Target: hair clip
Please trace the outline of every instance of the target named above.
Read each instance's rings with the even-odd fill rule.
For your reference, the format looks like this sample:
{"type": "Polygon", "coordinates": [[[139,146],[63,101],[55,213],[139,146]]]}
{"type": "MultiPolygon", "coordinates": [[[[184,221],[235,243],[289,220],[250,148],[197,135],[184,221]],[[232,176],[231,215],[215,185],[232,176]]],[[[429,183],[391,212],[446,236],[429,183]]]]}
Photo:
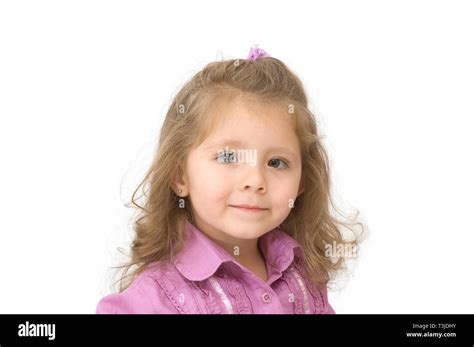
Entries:
{"type": "Polygon", "coordinates": [[[247,60],[254,61],[260,58],[265,57],[270,57],[270,56],[265,50],[258,48],[258,45],[254,45],[256,46],[251,47],[250,51],[248,55],[247,60]]]}

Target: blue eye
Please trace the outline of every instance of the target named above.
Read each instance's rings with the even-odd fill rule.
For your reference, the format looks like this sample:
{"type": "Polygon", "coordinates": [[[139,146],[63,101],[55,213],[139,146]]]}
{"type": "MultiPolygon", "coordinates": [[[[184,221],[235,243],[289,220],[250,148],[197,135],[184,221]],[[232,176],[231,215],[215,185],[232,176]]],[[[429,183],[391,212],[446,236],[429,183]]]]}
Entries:
{"type": "Polygon", "coordinates": [[[217,159],[219,163],[234,163],[238,160],[236,160],[235,152],[220,152],[216,159],[217,159]]]}
{"type": "Polygon", "coordinates": [[[281,159],[276,158],[274,159],[269,160],[269,164],[271,162],[279,161],[279,162],[284,164],[286,166],[282,168],[278,167],[277,168],[279,169],[288,168],[288,164],[284,161],[281,159]]]}

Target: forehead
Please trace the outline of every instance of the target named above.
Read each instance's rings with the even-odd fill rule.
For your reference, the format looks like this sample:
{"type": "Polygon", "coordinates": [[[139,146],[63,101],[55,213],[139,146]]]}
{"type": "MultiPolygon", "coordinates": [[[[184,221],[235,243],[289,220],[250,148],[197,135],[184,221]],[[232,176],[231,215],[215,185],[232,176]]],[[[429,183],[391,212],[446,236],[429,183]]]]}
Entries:
{"type": "Polygon", "coordinates": [[[238,96],[231,98],[218,99],[209,104],[204,114],[204,130],[205,134],[201,142],[207,147],[224,142],[229,144],[242,145],[253,143],[263,145],[270,144],[273,146],[280,144],[284,147],[298,146],[298,141],[295,129],[295,115],[288,112],[288,103],[281,100],[265,101],[260,100],[247,96],[238,95],[238,96]]]}

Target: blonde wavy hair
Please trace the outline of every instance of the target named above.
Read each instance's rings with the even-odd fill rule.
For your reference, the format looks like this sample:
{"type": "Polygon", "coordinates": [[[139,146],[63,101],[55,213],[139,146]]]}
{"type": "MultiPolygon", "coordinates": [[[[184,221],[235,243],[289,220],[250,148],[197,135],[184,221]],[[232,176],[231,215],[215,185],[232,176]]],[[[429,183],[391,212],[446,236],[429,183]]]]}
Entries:
{"type": "Polygon", "coordinates": [[[121,292],[128,288],[135,278],[154,261],[170,261],[183,247],[184,222],[194,220],[190,201],[185,201],[184,208],[178,208],[181,198],[176,195],[175,178],[181,174],[189,151],[200,144],[210,132],[217,118],[209,116],[207,111],[217,102],[231,98],[238,94],[244,94],[262,102],[273,102],[292,109],[295,129],[299,139],[302,161],[302,184],[305,190],[296,200],[290,214],[279,227],[294,238],[302,246],[304,253],[304,266],[311,281],[316,284],[325,284],[344,268],[344,257],[329,257],[325,255],[326,245],[330,244],[357,247],[361,237],[346,239],[341,229],[346,228],[356,234],[356,227],[364,227],[356,218],[349,219],[336,208],[331,195],[330,170],[327,154],[321,142],[315,117],[308,107],[308,100],[300,79],[281,61],[272,57],[264,57],[253,61],[242,59],[211,62],[186,82],[174,98],[168,110],[162,127],[158,144],[150,167],[134,192],[129,205],[136,213],[133,219],[134,236],[130,248],[129,262],[114,268],[122,268],[119,290],[121,292]],[[334,212],[345,217],[338,220],[334,212]],[[143,195],[136,197],[141,188],[143,195]]]}

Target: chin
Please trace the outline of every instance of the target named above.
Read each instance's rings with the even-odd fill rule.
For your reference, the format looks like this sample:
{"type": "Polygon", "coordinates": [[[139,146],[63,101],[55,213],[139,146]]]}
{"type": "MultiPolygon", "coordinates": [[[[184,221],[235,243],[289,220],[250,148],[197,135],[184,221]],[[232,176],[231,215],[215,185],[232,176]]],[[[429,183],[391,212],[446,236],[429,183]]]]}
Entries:
{"type": "Polygon", "coordinates": [[[229,230],[224,231],[226,234],[235,238],[249,240],[258,238],[269,231],[271,231],[265,228],[259,227],[244,226],[242,227],[236,228],[234,227],[229,230]]]}

